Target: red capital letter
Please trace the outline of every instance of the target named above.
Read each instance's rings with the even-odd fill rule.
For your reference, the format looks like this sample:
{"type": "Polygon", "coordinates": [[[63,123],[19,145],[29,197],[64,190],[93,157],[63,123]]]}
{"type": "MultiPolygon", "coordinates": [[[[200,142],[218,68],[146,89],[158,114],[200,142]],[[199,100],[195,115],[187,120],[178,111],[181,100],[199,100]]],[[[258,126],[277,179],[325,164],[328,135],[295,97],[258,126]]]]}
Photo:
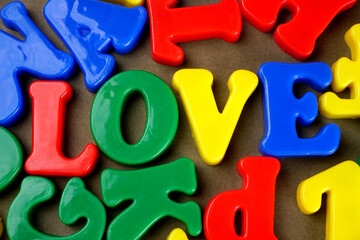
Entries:
{"type": "Polygon", "coordinates": [[[239,2],[236,0],[223,0],[216,4],[203,6],[175,8],[179,0],[147,0],[147,4],[149,13],[151,31],[152,51],[153,60],[159,63],[174,66],[181,65],[184,59],[184,54],[182,49],[174,44],[176,43],[215,38],[219,38],[231,43],[237,41],[240,35],[242,22],[239,2]]]}
{"type": "Polygon", "coordinates": [[[64,132],[64,125],[66,113],[66,103],[72,98],[72,89],[66,82],[56,82],[36,81],[30,87],[30,94],[33,100],[33,147],[32,152],[25,164],[25,168],[28,173],[34,175],[81,177],[88,175],[93,171],[96,165],[99,154],[97,147],[93,144],[88,144],[82,153],[77,157],[73,159],[69,159],[62,155],[64,132]]]}
{"type": "Polygon", "coordinates": [[[304,60],[310,56],[314,49],[316,41],[319,36],[326,28],[334,18],[339,13],[350,8],[355,4],[357,0],[270,0],[241,0],[241,10],[245,20],[247,21],[260,31],[267,32],[275,28],[274,35],[274,40],[281,49],[293,57],[298,60],[304,60]],[[276,24],[280,10],[289,10],[293,16],[290,21],[277,26],[276,24]]]}
{"type": "Polygon", "coordinates": [[[209,203],[206,210],[204,220],[204,228],[207,240],[221,240],[225,239],[230,240],[260,240],[277,240],[273,232],[273,226],[275,195],[275,188],[276,178],[280,168],[280,164],[277,159],[268,157],[248,157],[239,161],[237,168],[238,173],[243,177],[243,189],[224,192],[214,197],[209,203]],[[235,226],[235,216],[237,211],[242,212],[241,225],[241,237],[236,233],[235,226]]]}

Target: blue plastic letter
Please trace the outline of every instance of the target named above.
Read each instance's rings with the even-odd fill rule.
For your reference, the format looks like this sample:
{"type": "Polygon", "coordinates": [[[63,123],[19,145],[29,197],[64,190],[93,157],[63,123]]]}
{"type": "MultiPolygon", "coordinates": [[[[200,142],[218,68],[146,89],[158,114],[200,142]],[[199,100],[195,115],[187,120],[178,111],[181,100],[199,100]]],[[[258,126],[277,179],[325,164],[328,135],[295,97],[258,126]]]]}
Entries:
{"type": "Polygon", "coordinates": [[[47,20],[68,47],[73,54],[81,68],[85,76],[85,85],[90,92],[96,92],[107,79],[112,76],[115,65],[115,60],[110,54],[106,54],[112,46],[117,54],[127,54],[136,46],[140,38],[147,20],[147,10],[143,7],[128,8],[95,0],[49,0],[44,9],[44,14],[47,20]]]}
{"type": "Polygon", "coordinates": [[[0,31],[0,107],[0,125],[7,127],[17,122],[22,115],[24,108],[24,101],[22,92],[18,77],[23,73],[27,73],[35,77],[45,80],[65,80],[70,77],[73,72],[75,65],[74,59],[70,55],[55,48],[55,47],[37,27],[31,20],[27,14],[25,6],[20,2],[17,1],[6,4],[1,11],[1,17],[4,25],[10,29],[18,31],[26,40],[22,41],[1,30],[0,31]]]}
{"type": "Polygon", "coordinates": [[[259,146],[259,150],[263,155],[272,156],[280,158],[291,157],[314,156],[324,156],[332,154],[337,150],[340,140],[340,130],[338,126],[334,124],[329,124],[325,126],[312,138],[299,138],[296,128],[296,122],[303,126],[308,126],[316,119],[318,112],[318,106],[315,94],[309,92],[299,99],[294,96],[293,89],[294,83],[303,83],[308,85],[318,91],[323,91],[330,85],[332,78],[331,68],[326,63],[301,63],[297,64],[283,63],[265,63],[259,69],[258,74],[263,90],[263,96],[265,131],[265,135],[259,146]]]}

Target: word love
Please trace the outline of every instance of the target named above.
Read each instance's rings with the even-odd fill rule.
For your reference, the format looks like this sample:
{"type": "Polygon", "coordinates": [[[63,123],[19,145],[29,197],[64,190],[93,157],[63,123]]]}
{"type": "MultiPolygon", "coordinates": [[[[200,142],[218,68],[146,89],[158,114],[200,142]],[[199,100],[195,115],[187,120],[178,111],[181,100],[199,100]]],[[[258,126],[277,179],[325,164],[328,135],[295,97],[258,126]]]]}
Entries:
{"type": "MultiPolygon", "coordinates": [[[[178,109],[175,97],[168,86],[159,78],[150,73],[142,71],[128,71],[119,74],[109,80],[100,90],[94,100],[91,112],[91,128],[94,139],[103,153],[116,162],[127,165],[137,165],[146,163],[158,157],[171,143],[177,130],[178,120],[178,109]],[[146,103],[147,113],[147,120],[142,138],[135,144],[129,144],[124,140],[120,126],[122,112],[127,100],[133,93],[140,93],[146,103]]],[[[322,91],[331,84],[332,74],[329,66],[324,63],[289,64],[283,63],[264,63],[258,73],[263,90],[266,134],[258,147],[263,155],[276,157],[325,156],[334,153],[338,147],[340,139],[340,129],[334,124],[325,125],[314,138],[298,138],[296,130],[296,121],[307,127],[316,118],[318,110],[316,96],[309,92],[299,99],[295,97],[292,90],[295,82],[306,83],[318,91],[322,91]]],[[[258,77],[252,72],[241,70],[234,72],[228,82],[230,93],[228,101],[222,113],[218,111],[211,87],[213,80],[211,72],[199,69],[183,69],[174,74],[173,86],[179,92],[197,145],[202,158],[207,164],[216,165],[222,161],[244,105],[258,84],[258,77]]],[[[34,102],[33,109],[33,150],[24,167],[29,174],[52,176],[85,176],[91,173],[95,166],[99,153],[96,146],[90,143],[77,158],[68,159],[61,155],[64,128],[65,104],[70,100],[72,93],[70,86],[63,82],[38,81],[32,84],[29,90],[34,102]]]]}

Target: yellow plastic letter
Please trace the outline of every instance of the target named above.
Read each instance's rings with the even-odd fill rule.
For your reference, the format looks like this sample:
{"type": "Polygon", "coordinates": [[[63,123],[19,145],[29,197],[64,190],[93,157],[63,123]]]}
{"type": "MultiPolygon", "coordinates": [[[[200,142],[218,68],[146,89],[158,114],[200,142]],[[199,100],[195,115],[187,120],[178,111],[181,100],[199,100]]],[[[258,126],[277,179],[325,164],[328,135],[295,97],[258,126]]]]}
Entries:
{"type": "Polygon", "coordinates": [[[146,0],[107,0],[108,2],[112,2],[119,3],[124,6],[127,7],[131,8],[134,7],[139,6],[143,6],[145,1],[146,0]]]}
{"type": "Polygon", "coordinates": [[[326,228],[326,240],[351,240],[360,239],[360,168],[358,164],[353,161],[345,161],[300,183],[297,192],[297,200],[300,210],[304,213],[309,215],[315,213],[320,209],[322,200],[322,194],[327,193],[326,228]]]}
{"type": "Polygon", "coordinates": [[[333,91],[337,92],[341,92],[348,88],[350,89],[350,99],[340,99],[335,93],[329,92],[322,95],[319,99],[319,110],[322,115],[328,118],[336,119],[341,118],[360,118],[360,24],[355,24],[345,35],[345,40],[351,51],[352,60],[344,57],[335,62],[332,67],[333,75],[333,80],[331,84],[333,91]]]}
{"type": "Polygon", "coordinates": [[[175,72],[172,83],[174,87],[180,94],[199,153],[204,162],[210,165],[217,165],[222,161],[238,121],[243,108],[247,100],[256,88],[258,84],[258,79],[256,75],[250,71],[242,70],[235,71],[230,77],[228,81],[228,87],[230,91],[229,97],[222,113],[218,110],[212,89],[213,79],[213,75],[209,71],[202,69],[186,69],[175,72]]]}
{"type": "Polygon", "coordinates": [[[168,237],[167,240],[188,240],[186,233],[181,229],[179,228],[177,228],[173,230],[168,237]]]}

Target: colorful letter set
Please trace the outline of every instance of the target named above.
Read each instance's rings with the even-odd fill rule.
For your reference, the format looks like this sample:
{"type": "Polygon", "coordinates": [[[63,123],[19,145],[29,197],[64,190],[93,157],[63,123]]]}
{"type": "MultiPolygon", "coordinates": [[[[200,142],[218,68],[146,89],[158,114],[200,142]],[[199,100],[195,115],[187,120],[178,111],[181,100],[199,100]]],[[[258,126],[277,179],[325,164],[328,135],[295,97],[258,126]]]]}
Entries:
{"type": "MultiPolygon", "coordinates": [[[[242,17],[257,29],[264,32],[274,30],[274,40],[281,49],[297,60],[304,60],[312,54],[318,37],[339,13],[352,7],[357,0],[240,0],[222,0],[215,4],[177,8],[178,0],[147,0],[145,9],[143,0],[115,0],[118,4],[95,0],[48,0],[43,11],[45,19],[67,48],[70,54],[57,49],[30,18],[23,3],[17,1],[6,4],[1,11],[1,18],[6,27],[19,33],[25,40],[21,40],[0,29],[0,192],[4,194],[15,185],[24,166],[27,176],[22,180],[20,190],[8,210],[4,226],[0,217],[0,238],[5,230],[10,240],[82,239],[86,240],[115,239],[132,240],[145,238],[146,233],[163,219],[174,218],[187,229],[176,228],[169,233],[167,240],[187,240],[188,234],[194,237],[203,235],[210,240],[277,240],[274,232],[275,200],[275,185],[281,168],[279,159],[305,157],[326,157],[338,151],[341,135],[340,127],[334,123],[325,124],[313,137],[300,137],[297,126],[309,126],[315,122],[319,113],[329,119],[360,119],[360,24],[355,25],[344,35],[353,59],[341,58],[331,68],[324,62],[289,63],[271,62],[263,63],[256,74],[247,70],[235,70],[228,78],[229,95],[224,108],[220,113],[212,87],[214,80],[213,74],[205,69],[180,69],[173,75],[172,86],[176,91],[183,107],[179,109],[177,100],[171,88],[163,80],[151,73],[139,70],[118,71],[114,55],[131,53],[140,41],[149,21],[151,40],[151,55],[154,62],[174,67],[179,66],[184,62],[184,50],[177,44],[196,40],[221,39],[229,43],[238,42],[242,28],[242,17]],[[263,99],[264,136],[257,147],[262,156],[245,157],[238,161],[236,169],[242,180],[242,187],[213,195],[203,212],[197,202],[187,200],[180,202],[173,193],[190,196],[195,194],[198,186],[195,165],[191,159],[183,157],[166,164],[155,164],[155,160],[168,151],[176,136],[181,113],[186,115],[200,157],[208,165],[218,165],[223,162],[244,106],[259,84],[263,99]],[[77,63],[83,73],[86,89],[95,95],[89,115],[90,129],[96,144],[89,143],[77,157],[69,158],[64,152],[66,109],[73,95],[72,87],[65,81],[71,78],[76,70],[77,63]],[[86,223],[77,232],[66,236],[55,236],[37,229],[33,221],[35,211],[56,195],[56,185],[46,177],[70,178],[61,194],[58,216],[63,224],[71,225],[84,218],[86,223]],[[144,101],[146,110],[146,123],[141,137],[134,145],[127,142],[121,123],[126,106],[134,94],[139,94],[144,101]],[[21,122],[26,111],[25,98],[32,100],[32,150],[28,157],[24,154],[22,145],[15,135],[5,128],[21,122]],[[82,178],[90,175],[97,167],[101,153],[121,166],[141,168],[122,170],[106,168],[100,176],[101,200],[87,189],[82,178]],[[318,97],[311,91],[298,98],[294,92],[297,84],[306,84],[317,92],[325,92],[330,88],[335,92],[327,92],[318,97]],[[294,15],[288,23],[276,25],[277,17],[284,8],[294,15]],[[40,80],[32,82],[27,93],[19,83],[23,73],[40,80]],[[121,205],[123,209],[112,218],[107,214],[121,205]],[[240,234],[235,222],[238,212],[241,213],[240,234]],[[350,97],[345,99],[334,93],[341,93],[348,89],[350,97]]],[[[327,194],[326,209],[326,240],[360,240],[360,161],[345,161],[301,182],[298,186],[296,196],[298,207],[304,214],[315,214],[321,207],[323,194],[327,194]]]]}

